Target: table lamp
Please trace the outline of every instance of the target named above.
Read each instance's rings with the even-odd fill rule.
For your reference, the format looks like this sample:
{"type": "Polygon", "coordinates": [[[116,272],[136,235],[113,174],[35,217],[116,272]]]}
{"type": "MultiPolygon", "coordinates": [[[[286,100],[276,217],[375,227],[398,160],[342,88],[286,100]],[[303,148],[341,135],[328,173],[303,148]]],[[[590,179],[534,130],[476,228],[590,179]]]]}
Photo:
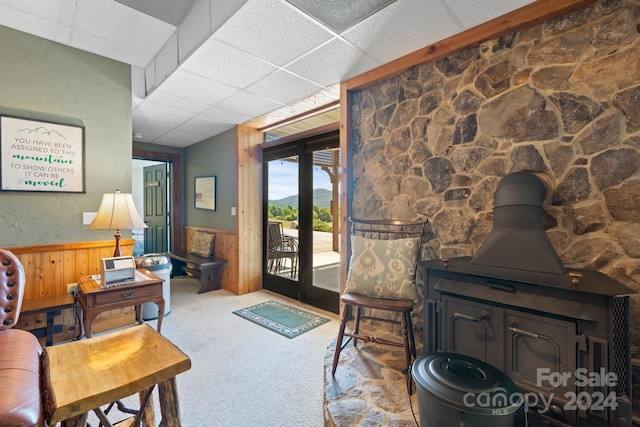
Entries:
{"type": "Polygon", "coordinates": [[[148,228],[137,211],[131,193],[122,193],[118,190],[114,193],[104,193],[100,207],[96,216],[87,229],[100,230],[115,230],[116,247],[115,248],[114,257],[122,256],[120,247],[121,229],[148,228]]]}

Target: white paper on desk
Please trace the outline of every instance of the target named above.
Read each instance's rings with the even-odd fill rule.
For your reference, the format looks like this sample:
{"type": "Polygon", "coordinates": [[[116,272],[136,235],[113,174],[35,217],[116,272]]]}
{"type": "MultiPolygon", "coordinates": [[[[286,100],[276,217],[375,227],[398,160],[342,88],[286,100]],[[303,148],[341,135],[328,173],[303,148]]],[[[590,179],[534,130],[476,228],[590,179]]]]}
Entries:
{"type": "Polygon", "coordinates": [[[113,261],[113,268],[118,269],[135,268],[135,263],[133,257],[126,257],[122,258],[114,258],[113,261]]]}

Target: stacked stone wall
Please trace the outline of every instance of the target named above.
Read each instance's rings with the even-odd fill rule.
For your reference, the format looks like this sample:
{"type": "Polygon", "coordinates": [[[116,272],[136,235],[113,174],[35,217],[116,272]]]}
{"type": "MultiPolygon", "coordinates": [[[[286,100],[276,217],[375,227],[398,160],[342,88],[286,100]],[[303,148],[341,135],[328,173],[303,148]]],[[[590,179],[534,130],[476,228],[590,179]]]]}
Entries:
{"type": "MultiPolygon", "coordinates": [[[[430,218],[430,239],[422,254],[424,259],[472,256],[492,228],[493,193],[500,178],[513,171],[530,171],[542,178],[548,189],[545,205],[547,233],[566,267],[599,270],[640,293],[640,7],[634,1],[598,1],[585,8],[510,35],[488,41],[455,55],[416,67],[353,94],[350,116],[352,121],[353,216],[364,218],[430,218]]],[[[640,358],[640,297],[631,298],[632,358],[640,358]]]]}

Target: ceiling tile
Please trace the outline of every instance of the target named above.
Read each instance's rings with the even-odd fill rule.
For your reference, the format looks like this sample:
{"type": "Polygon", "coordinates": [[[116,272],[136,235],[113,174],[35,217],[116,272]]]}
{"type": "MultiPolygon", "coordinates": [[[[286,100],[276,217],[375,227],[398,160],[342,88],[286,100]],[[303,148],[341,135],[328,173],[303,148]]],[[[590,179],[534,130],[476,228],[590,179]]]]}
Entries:
{"type": "Polygon", "coordinates": [[[234,126],[228,123],[225,123],[212,117],[199,115],[192,118],[177,128],[177,129],[191,132],[195,133],[199,133],[205,136],[209,135],[212,129],[223,128],[228,128],[234,126]]]}
{"type": "Polygon", "coordinates": [[[137,107],[132,113],[132,117],[136,120],[140,120],[146,123],[158,125],[162,127],[177,127],[186,121],[191,114],[184,114],[184,109],[182,114],[176,116],[176,111],[172,111],[168,112],[169,108],[163,105],[146,102],[144,104],[137,107]]]}
{"type": "Polygon", "coordinates": [[[209,0],[200,0],[192,9],[179,26],[177,31],[179,44],[178,54],[178,61],[181,62],[195,49],[205,40],[210,36],[212,32],[210,26],[211,5],[209,0]]]}
{"type": "Polygon", "coordinates": [[[70,41],[70,46],[80,49],[122,62],[142,67],[148,63],[153,57],[152,53],[142,52],[106,39],[101,38],[81,31],[74,31],[70,41]]]}
{"type": "Polygon", "coordinates": [[[195,113],[200,113],[205,111],[209,108],[208,104],[197,102],[187,98],[166,93],[159,90],[150,94],[146,99],[151,102],[164,105],[173,106],[177,108],[195,113]]]}
{"type": "Polygon", "coordinates": [[[232,97],[226,99],[216,105],[217,107],[234,111],[249,115],[253,117],[259,116],[270,111],[274,110],[283,106],[283,104],[268,100],[246,91],[242,91],[237,93],[232,97]]]}
{"type": "Polygon", "coordinates": [[[212,37],[207,41],[190,57],[182,64],[181,68],[214,80],[227,83],[238,88],[244,88],[276,70],[276,67],[249,54],[212,37]]]}
{"type": "Polygon", "coordinates": [[[155,76],[159,81],[163,81],[177,69],[178,65],[178,36],[176,32],[169,37],[167,42],[156,56],[155,59],[155,76]]]}
{"type": "Polygon", "coordinates": [[[332,34],[317,24],[294,7],[276,0],[251,0],[238,11],[228,22],[224,24],[216,34],[216,38],[274,64],[283,66],[299,56],[330,39],[332,34]]]}
{"type": "Polygon", "coordinates": [[[206,110],[201,114],[229,122],[235,124],[240,124],[245,122],[253,118],[253,116],[248,115],[229,110],[215,106],[206,110]]]}
{"type": "MultiPolygon", "coordinates": [[[[190,119],[195,113],[192,111],[181,109],[176,106],[157,103],[147,100],[143,106],[139,107],[144,114],[152,114],[157,113],[172,116],[167,123],[173,123],[171,124],[179,125],[190,119]]],[[[165,120],[166,116],[162,119],[165,120]]]]}
{"type": "Polygon", "coordinates": [[[321,85],[328,86],[345,80],[383,64],[351,44],[340,38],[336,38],[318,48],[287,66],[286,69],[321,85]]]}
{"type": "Polygon", "coordinates": [[[410,53],[463,30],[438,0],[398,0],[364,21],[345,31],[342,35],[348,40],[380,61],[385,63],[410,53]]]}
{"type": "Polygon", "coordinates": [[[195,133],[179,129],[175,129],[170,131],[155,139],[153,142],[159,144],[163,145],[167,145],[175,147],[186,147],[206,139],[209,136],[198,133],[195,133]]]}
{"type": "Polygon", "coordinates": [[[214,32],[217,30],[249,0],[227,0],[223,1],[217,0],[207,0],[211,2],[211,27],[214,32]]]}
{"type": "Polygon", "coordinates": [[[192,7],[196,0],[182,0],[178,1],[172,0],[114,0],[116,1],[141,12],[154,17],[158,19],[176,26],[180,23],[192,7]]]}
{"type": "MultiPolygon", "coordinates": [[[[143,136],[142,141],[147,142],[153,142],[157,138],[170,131],[172,127],[160,125],[152,121],[145,120],[147,119],[139,116],[135,117],[133,121],[132,132],[137,133],[141,133],[143,136]]],[[[135,116],[135,110],[132,115],[135,116]]]]}
{"type": "Polygon", "coordinates": [[[467,28],[469,28],[492,19],[497,16],[505,14],[533,2],[535,0],[484,0],[481,2],[470,2],[467,0],[443,0],[444,2],[462,23],[467,28]]]}
{"type": "Polygon", "coordinates": [[[285,104],[295,101],[309,95],[322,89],[323,87],[284,70],[280,70],[262,79],[246,89],[251,92],[265,97],[272,100],[285,104]]]}
{"type": "Polygon", "coordinates": [[[137,11],[133,10],[126,6],[111,0],[78,0],[76,19],[76,26],[79,30],[111,40],[124,46],[128,46],[137,50],[154,54],[159,51],[177,27],[137,11]]]}
{"type": "Polygon", "coordinates": [[[0,3],[0,25],[4,26],[35,35],[39,37],[54,41],[59,43],[68,44],[70,39],[71,31],[71,27],[55,22],[43,18],[35,15],[18,10],[0,3]]]}
{"type": "Polygon", "coordinates": [[[187,98],[197,102],[205,103],[210,105],[214,105],[239,91],[238,89],[186,71],[179,69],[166,79],[160,89],[162,92],[187,98]]]}
{"type": "Polygon", "coordinates": [[[21,0],[0,0],[0,4],[12,7],[16,10],[21,10],[35,16],[46,19],[47,21],[54,22],[67,26],[72,26],[76,7],[77,0],[31,0],[27,1],[21,0]]]}
{"type": "Polygon", "coordinates": [[[290,3],[304,11],[336,32],[340,33],[357,23],[397,0],[336,0],[323,2],[315,0],[286,0],[290,3]]]}

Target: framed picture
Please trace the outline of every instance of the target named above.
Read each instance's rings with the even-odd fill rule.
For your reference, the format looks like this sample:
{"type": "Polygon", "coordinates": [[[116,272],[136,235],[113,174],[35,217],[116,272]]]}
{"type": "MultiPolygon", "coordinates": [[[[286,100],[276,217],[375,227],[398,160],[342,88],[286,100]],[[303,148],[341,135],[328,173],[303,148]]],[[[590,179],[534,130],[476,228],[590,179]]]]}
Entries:
{"type": "Polygon", "coordinates": [[[195,190],[195,208],[212,210],[216,210],[216,176],[211,176],[207,177],[196,177],[194,186],[195,190]]]}
{"type": "Polygon", "coordinates": [[[1,115],[0,120],[0,190],[7,191],[57,192],[85,193],[85,137],[84,127],[1,115]]]}

